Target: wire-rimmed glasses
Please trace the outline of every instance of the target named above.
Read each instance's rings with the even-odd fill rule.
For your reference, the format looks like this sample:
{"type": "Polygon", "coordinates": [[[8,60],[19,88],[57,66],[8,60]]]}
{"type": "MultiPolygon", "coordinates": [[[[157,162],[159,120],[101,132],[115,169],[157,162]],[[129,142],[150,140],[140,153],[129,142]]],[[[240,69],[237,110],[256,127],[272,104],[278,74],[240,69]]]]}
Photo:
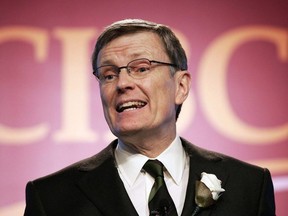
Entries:
{"type": "Polygon", "coordinates": [[[153,63],[156,64],[166,65],[172,67],[177,67],[177,65],[175,64],[164,62],[154,60],[150,60],[145,58],[139,58],[141,59],[136,59],[131,61],[125,66],[118,67],[118,66],[112,64],[99,66],[93,73],[97,78],[99,82],[103,84],[110,83],[111,83],[118,79],[120,73],[123,68],[127,69],[128,74],[135,79],[141,79],[145,77],[150,72],[153,63]]]}

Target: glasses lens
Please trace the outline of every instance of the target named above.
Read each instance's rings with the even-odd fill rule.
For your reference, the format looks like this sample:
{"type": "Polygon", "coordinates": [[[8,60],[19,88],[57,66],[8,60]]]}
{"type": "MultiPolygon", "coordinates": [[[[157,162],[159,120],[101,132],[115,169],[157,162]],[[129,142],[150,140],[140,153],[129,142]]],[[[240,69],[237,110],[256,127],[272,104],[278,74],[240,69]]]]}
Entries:
{"type": "Polygon", "coordinates": [[[98,79],[102,82],[112,82],[118,75],[117,70],[118,68],[112,65],[107,65],[105,66],[99,67],[97,71],[97,75],[98,79]]]}
{"type": "Polygon", "coordinates": [[[149,74],[149,72],[151,68],[151,64],[149,60],[147,59],[138,59],[133,61],[128,64],[128,69],[130,73],[130,75],[134,78],[141,78],[145,77],[148,72],[149,74]]]}

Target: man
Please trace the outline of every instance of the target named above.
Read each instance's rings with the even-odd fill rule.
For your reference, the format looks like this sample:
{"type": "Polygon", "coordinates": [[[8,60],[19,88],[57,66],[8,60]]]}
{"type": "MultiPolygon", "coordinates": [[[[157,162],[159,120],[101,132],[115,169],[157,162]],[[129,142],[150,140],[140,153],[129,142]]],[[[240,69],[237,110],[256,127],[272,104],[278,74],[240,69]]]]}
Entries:
{"type": "MultiPolygon", "coordinates": [[[[183,103],[189,94],[191,76],[187,71],[187,62],[185,53],[180,43],[171,30],[166,26],[141,20],[124,20],[115,23],[108,27],[98,38],[93,55],[93,69],[99,83],[101,97],[105,118],[113,134],[118,138],[98,154],[53,174],[28,183],[26,190],[26,216],[91,216],[169,215],[192,215],[198,204],[195,200],[195,189],[196,181],[200,180],[202,172],[213,174],[222,181],[222,187],[225,191],[217,201],[213,200],[213,205],[201,208],[197,215],[246,216],[275,215],[275,209],[273,187],[269,171],[220,154],[208,151],[195,146],[177,135],[176,128],[176,121],[183,103]],[[161,167],[160,174],[155,174],[156,167],[161,167]]],[[[208,188],[208,200],[212,197],[208,188]]]]}

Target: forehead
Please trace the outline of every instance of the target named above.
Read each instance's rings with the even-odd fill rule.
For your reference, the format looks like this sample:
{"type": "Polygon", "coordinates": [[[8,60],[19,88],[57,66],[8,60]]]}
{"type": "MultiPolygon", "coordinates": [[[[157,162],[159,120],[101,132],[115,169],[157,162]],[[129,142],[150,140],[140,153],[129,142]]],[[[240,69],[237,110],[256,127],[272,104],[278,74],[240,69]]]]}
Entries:
{"type": "Polygon", "coordinates": [[[100,64],[104,62],[111,61],[115,59],[130,58],[131,61],[134,58],[140,57],[151,58],[160,58],[164,56],[167,56],[165,50],[163,43],[160,37],[156,33],[150,32],[139,32],[125,35],[116,38],[103,47],[98,56],[97,61],[100,64]]]}

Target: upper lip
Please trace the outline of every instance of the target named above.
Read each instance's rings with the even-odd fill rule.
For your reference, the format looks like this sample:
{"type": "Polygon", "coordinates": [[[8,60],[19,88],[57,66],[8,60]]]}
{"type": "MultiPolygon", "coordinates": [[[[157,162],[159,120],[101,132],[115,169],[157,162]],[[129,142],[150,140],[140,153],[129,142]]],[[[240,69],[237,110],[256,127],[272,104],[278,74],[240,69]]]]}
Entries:
{"type": "Polygon", "coordinates": [[[117,112],[121,112],[125,110],[126,109],[136,107],[134,108],[139,108],[145,106],[147,103],[143,101],[139,100],[127,100],[125,101],[119,102],[116,106],[116,110],[117,112]]]}

